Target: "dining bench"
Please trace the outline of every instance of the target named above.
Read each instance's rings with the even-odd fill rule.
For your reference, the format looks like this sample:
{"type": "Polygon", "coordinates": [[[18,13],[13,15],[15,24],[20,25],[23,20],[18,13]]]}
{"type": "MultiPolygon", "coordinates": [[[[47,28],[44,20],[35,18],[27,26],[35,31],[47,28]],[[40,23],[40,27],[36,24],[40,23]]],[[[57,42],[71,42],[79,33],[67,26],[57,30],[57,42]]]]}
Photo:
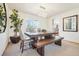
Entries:
{"type": "Polygon", "coordinates": [[[49,39],[43,39],[39,40],[36,44],[35,42],[35,46],[36,48],[38,53],[42,56],[44,56],[44,46],[48,45],[52,43],[56,43],[54,44],[61,46],[62,44],[62,39],[65,39],[62,37],[54,37],[56,38],[51,39],[53,38],[49,39]]]}

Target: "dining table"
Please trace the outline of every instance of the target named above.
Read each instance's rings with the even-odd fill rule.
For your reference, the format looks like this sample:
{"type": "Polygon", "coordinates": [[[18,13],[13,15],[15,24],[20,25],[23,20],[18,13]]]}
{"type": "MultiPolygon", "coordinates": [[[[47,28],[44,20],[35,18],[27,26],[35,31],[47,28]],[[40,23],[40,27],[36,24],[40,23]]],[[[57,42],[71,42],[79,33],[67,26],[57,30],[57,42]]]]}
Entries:
{"type": "MultiPolygon", "coordinates": [[[[36,43],[40,41],[40,42],[42,41],[43,42],[43,41],[46,41],[49,42],[50,37],[52,40],[54,39],[52,39],[53,35],[59,34],[55,32],[36,32],[36,33],[33,33],[33,32],[26,32],[25,35],[29,36],[34,41],[32,42],[33,43],[32,46],[33,48],[35,48],[34,44],[35,45],[35,43],[36,43]],[[43,39],[43,40],[42,39],[43,39]],[[41,41],[40,40],[41,40],[41,41]]],[[[40,54],[41,56],[44,56],[45,55],[44,49],[45,49],[45,46],[42,46],[42,47],[36,49],[39,55],[40,54]]]]}

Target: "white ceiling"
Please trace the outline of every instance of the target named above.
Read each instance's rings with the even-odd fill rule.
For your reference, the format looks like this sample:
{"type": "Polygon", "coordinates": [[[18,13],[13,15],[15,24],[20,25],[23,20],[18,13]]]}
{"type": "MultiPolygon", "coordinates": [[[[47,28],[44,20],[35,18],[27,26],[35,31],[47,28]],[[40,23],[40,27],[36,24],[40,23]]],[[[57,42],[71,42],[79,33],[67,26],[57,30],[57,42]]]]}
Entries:
{"type": "Polygon", "coordinates": [[[39,16],[46,18],[54,15],[68,11],[75,8],[79,8],[79,4],[77,3],[44,3],[46,4],[42,3],[7,3],[10,9],[14,9],[14,8],[18,10],[19,11],[26,13],[28,13],[39,16]],[[39,7],[42,6],[41,8],[39,7]]]}

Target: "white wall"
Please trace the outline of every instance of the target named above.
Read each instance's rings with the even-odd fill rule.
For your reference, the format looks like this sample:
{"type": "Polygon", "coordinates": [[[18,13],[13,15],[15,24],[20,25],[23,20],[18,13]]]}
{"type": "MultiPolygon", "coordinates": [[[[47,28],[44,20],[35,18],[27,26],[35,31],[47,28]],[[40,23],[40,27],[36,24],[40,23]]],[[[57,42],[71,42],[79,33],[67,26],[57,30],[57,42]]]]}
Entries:
{"type": "MultiPolygon", "coordinates": [[[[79,25],[78,28],[78,32],[64,32],[63,29],[63,21],[62,21],[64,16],[65,17],[66,17],[74,15],[79,15],[79,9],[77,8],[78,9],[74,9],[60,14],[53,16],[48,20],[50,20],[49,23],[52,23],[50,22],[54,19],[57,24],[58,22],[59,28],[59,35],[64,37],[64,40],[67,40],[79,43],[79,25]]],[[[49,24],[50,27],[49,30],[52,30],[52,26],[53,28],[52,24],[50,24],[49,24]]],[[[78,26],[79,24],[79,16],[78,18],[78,26]]]]}
{"type": "Polygon", "coordinates": [[[47,20],[44,18],[33,15],[25,13],[19,12],[20,18],[24,19],[24,21],[27,20],[31,19],[36,20],[38,20],[40,22],[40,26],[43,30],[43,28],[46,29],[47,29],[47,20]]]}

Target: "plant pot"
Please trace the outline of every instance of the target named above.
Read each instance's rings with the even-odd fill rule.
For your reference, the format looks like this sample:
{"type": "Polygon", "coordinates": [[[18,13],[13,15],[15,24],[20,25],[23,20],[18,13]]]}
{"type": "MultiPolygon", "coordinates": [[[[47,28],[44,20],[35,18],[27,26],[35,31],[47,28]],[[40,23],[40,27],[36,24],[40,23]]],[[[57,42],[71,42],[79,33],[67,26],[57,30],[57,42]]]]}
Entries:
{"type": "Polygon", "coordinates": [[[11,42],[13,43],[17,43],[21,40],[20,37],[21,36],[16,36],[18,37],[10,37],[11,42]]]}

